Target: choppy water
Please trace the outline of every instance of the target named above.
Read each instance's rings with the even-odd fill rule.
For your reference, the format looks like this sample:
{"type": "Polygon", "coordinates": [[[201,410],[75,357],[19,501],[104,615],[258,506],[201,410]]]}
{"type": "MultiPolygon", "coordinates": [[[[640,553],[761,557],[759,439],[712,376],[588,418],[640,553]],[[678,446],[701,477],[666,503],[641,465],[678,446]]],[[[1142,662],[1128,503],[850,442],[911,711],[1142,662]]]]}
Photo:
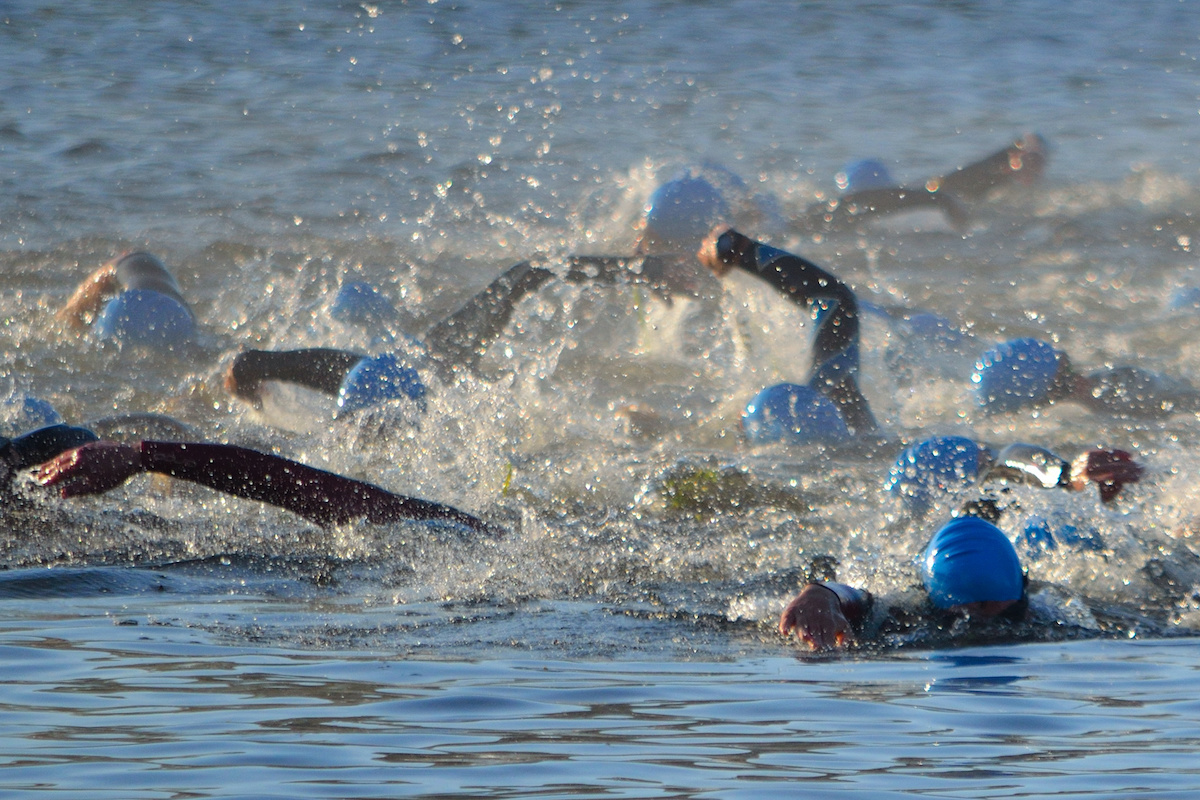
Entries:
{"type": "Polygon", "coordinates": [[[734,795],[787,779],[814,791],[985,797],[1068,794],[1181,797],[1196,791],[1194,709],[1184,690],[1194,674],[1200,562],[1195,544],[1199,421],[1191,414],[1154,422],[1098,417],[1068,406],[992,419],[975,414],[965,374],[982,343],[1022,333],[1054,338],[1080,366],[1130,362],[1179,376],[1200,376],[1196,308],[1171,304],[1176,289],[1196,286],[1199,13],[1188,4],[820,5],[782,11],[769,4],[465,4],[441,2],[294,7],[284,4],[7,3],[0,6],[0,340],[9,391],[47,398],[72,422],[132,411],[169,413],[206,438],[255,446],[483,514],[512,529],[503,541],[466,542],[450,530],[352,525],[327,533],[274,510],[148,479],[101,499],[65,503],[29,488],[24,509],[7,513],[1,546],[5,646],[7,790],[213,796],[443,794],[734,795]],[[256,413],[225,394],[221,372],[242,347],[384,346],[328,318],[329,295],[348,279],[369,279],[413,315],[404,332],[418,334],[515,261],[577,253],[631,253],[645,197],[683,163],[724,163],[796,220],[848,158],[880,156],[901,180],[916,182],[988,153],[1030,129],[1053,144],[1043,183],[989,202],[966,236],[893,230],[815,237],[786,222],[756,233],[829,266],[873,304],[935,310],[973,338],[958,351],[930,353],[903,327],[867,318],[864,387],[890,439],[881,449],[749,449],[737,438],[739,408],[763,385],[804,376],[806,343],[800,316],[749,282],[705,283],[703,298],[668,303],[638,287],[548,286],[524,304],[484,365],[490,378],[433,388],[430,412],[415,429],[395,419],[342,423],[256,413]],[[1126,447],[1149,467],[1147,479],[1110,509],[1090,497],[1028,493],[1030,510],[1087,522],[1105,548],[1023,554],[1041,588],[1034,603],[1059,624],[1014,632],[1025,644],[928,651],[893,640],[848,659],[798,661],[770,625],[815,560],[885,595],[904,595],[928,528],[906,519],[879,487],[900,442],[953,431],[997,443],[1030,439],[1069,454],[1090,445],[1126,447]],[[127,247],[150,248],[171,266],[204,326],[200,346],[175,358],[119,350],[56,330],[49,319],[80,278],[127,247]],[[633,404],[657,417],[650,437],[631,430],[618,411],[633,404]]]}

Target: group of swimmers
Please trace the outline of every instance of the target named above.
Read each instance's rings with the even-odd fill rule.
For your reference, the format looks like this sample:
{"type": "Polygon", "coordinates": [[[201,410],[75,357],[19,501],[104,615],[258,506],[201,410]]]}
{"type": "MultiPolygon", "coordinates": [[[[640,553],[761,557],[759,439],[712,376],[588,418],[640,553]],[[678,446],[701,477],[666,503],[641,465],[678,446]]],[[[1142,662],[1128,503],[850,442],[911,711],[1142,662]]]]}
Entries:
{"type": "MultiPolygon", "coordinates": [[[[732,173],[708,167],[689,170],[662,185],[649,199],[638,254],[631,258],[577,257],[563,273],[524,262],[513,267],[422,337],[381,355],[325,348],[279,351],[248,350],[235,357],[225,377],[228,390],[247,402],[258,403],[264,383],[283,380],[331,396],[346,415],[381,402],[403,402],[423,409],[429,370],[447,380],[460,370],[470,370],[507,325],[518,302],[555,278],[576,281],[655,280],[687,264],[706,267],[719,279],[735,269],[751,274],[813,315],[812,364],[804,381],[767,387],[750,400],[743,415],[743,430],[749,442],[832,443],[876,433],[880,426],[859,386],[861,305],[851,288],[828,269],[752,238],[729,226],[730,221],[760,223],[776,211],[769,197],[752,196],[732,173]]],[[[148,441],[128,445],[103,440],[85,429],[58,423],[2,443],[0,458],[3,479],[32,468],[39,484],[57,487],[64,497],[104,492],[143,472],[161,473],[284,508],[322,525],[339,524],[361,517],[379,523],[405,519],[442,521],[486,533],[498,530],[477,517],[441,504],[405,496],[270,454],[224,444],[148,441]]],[[[1124,485],[1138,481],[1143,468],[1123,449],[1091,449],[1068,461],[1040,447],[1018,443],[997,451],[965,438],[943,436],[912,444],[899,455],[885,484],[917,518],[954,492],[999,481],[1078,491],[1094,483],[1102,502],[1112,502],[1124,485]]],[[[1078,374],[1065,354],[1046,342],[1027,338],[997,344],[981,355],[971,376],[980,407],[989,413],[1008,412],[1071,400],[1101,412],[1148,417],[1200,410],[1200,394],[1188,384],[1129,367],[1078,374]]],[[[866,224],[904,212],[934,212],[959,230],[967,222],[969,205],[1004,183],[1034,181],[1045,167],[1045,142],[1031,134],[980,161],[912,188],[897,186],[878,161],[857,162],[837,176],[842,195],[810,207],[801,224],[817,229],[866,224]]],[[[1028,582],[1011,540],[996,526],[1005,505],[985,490],[935,532],[919,564],[931,610],[981,617],[1019,618],[1026,612],[1028,582]]],[[[156,257],[139,251],[114,260],[86,279],[59,314],[65,325],[93,324],[97,337],[175,348],[194,334],[195,318],[172,276],[156,257]]],[[[807,584],[785,609],[778,628],[819,650],[852,642],[874,612],[870,592],[831,581],[807,584]]],[[[349,283],[334,301],[333,314],[377,323],[395,311],[371,286],[349,283]]]]}

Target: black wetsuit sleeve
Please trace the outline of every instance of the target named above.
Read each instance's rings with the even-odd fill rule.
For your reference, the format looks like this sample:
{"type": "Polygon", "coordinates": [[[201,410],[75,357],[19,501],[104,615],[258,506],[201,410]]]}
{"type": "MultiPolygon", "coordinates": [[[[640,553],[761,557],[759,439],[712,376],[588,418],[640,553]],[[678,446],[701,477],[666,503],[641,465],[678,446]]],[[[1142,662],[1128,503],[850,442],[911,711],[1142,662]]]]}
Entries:
{"type": "Polygon", "coordinates": [[[861,190],[814,204],[807,209],[804,218],[807,228],[814,231],[834,231],[851,229],[888,215],[927,209],[942,211],[956,230],[964,231],[969,223],[969,213],[956,196],[944,191],[932,191],[926,188],[887,187],[883,188],[861,190]]]}
{"type": "Polygon", "coordinates": [[[1163,419],[1175,413],[1191,413],[1200,410],[1200,391],[1185,380],[1169,377],[1135,367],[1125,366],[1097,370],[1087,373],[1083,380],[1086,388],[1073,396],[1092,411],[1142,419],[1163,419]]]}
{"type": "Polygon", "coordinates": [[[857,300],[852,290],[838,278],[814,263],[800,257],[757,242],[730,229],[717,239],[717,255],[723,263],[737,267],[765,281],[794,303],[816,312],[817,323],[809,385],[835,402],[849,426],[857,433],[875,430],[878,426],[858,385],[860,319],[857,300]]]}
{"type": "Polygon", "coordinates": [[[861,631],[864,626],[873,606],[873,597],[868,591],[832,581],[819,581],[815,584],[831,590],[837,597],[843,614],[856,630],[861,631]]]}
{"type": "MultiPolygon", "coordinates": [[[[489,346],[501,335],[511,319],[517,304],[555,278],[557,273],[548,268],[524,261],[509,268],[457,310],[430,329],[422,339],[444,379],[456,368],[474,369],[489,346]]],[[[566,271],[562,276],[568,283],[610,285],[621,283],[640,282],[656,285],[676,280],[677,260],[657,257],[572,256],[566,260],[566,271]]]]}
{"type": "Polygon", "coordinates": [[[143,441],[140,448],[142,464],[146,470],[193,482],[226,493],[280,507],[321,525],[341,524],[354,519],[365,518],[372,522],[383,523],[405,520],[453,522],[479,532],[493,532],[484,521],[450,506],[392,493],[380,487],[315,468],[281,457],[231,445],[143,441]]]}
{"type": "Polygon", "coordinates": [[[309,348],[289,351],[269,351],[251,350],[238,354],[230,368],[231,387],[237,396],[257,401],[263,381],[287,381],[330,395],[336,396],[347,374],[364,356],[355,352],[324,348],[309,348]]]}
{"type": "Polygon", "coordinates": [[[426,333],[424,342],[433,360],[445,371],[458,367],[473,369],[492,342],[499,337],[510,320],[517,303],[555,276],[549,269],[534,266],[529,262],[521,262],[508,269],[456,311],[437,324],[426,333]]]}
{"type": "Polygon", "coordinates": [[[978,200],[994,188],[1016,181],[1030,183],[1044,172],[1046,161],[1046,143],[1040,136],[1030,135],[980,160],[932,181],[939,186],[941,190],[969,200],[978,200]]]}
{"type": "Polygon", "coordinates": [[[41,428],[4,442],[0,449],[0,457],[9,471],[9,475],[45,462],[64,452],[91,442],[97,441],[99,437],[90,429],[63,424],[58,424],[41,428]]]}

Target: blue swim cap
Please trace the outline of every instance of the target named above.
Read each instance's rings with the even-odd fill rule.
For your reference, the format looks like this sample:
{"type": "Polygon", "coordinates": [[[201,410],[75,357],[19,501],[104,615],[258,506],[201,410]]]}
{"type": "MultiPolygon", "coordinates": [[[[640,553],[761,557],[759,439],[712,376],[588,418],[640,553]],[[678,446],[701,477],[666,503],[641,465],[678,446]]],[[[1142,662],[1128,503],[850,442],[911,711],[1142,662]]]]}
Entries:
{"type": "Polygon", "coordinates": [[[398,312],[388,299],[369,283],[363,282],[351,282],[343,285],[337,294],[330,308],[330,314],[336,320],[345,324],[363,327],[370,327],[393,321],[398,317],[398,312]]]}
{"type": "Polygon", "coordinates": [[[749,441],[754,444],[768,444],[782,441],[791,444],[830,443],[849,439],[851,435],[843,418],[833,402],[807,386],[785,383],[769,387],[758,393],[746,406],[742,418],[743,428],[749,441]]]}
{"type": "Polygon", "coordinates": [[[646,222],[645,239],[655,249],[661,251],[693,252],[698,249],[703,239],[715,225],[723,221],[729,221],[730,209],[720,191],[706,179],[688,173],[671,180],[657,188],[645,205],[646,222]]]}
{"type": "Polygon", "coordinates": [[[1080,530],[1077,526],[1070,524],[1063,524],[1054,529],[1049,520],[1039,515],[1033,515],[1027,519],[1023,530],[1017,537],[1017,545],[1026,548],[1035,560],[1045,553],[1057,550],[1060,544],[1065,545],[1076,550],[1098,551],[1104,548],[1103,538],[1097,531],[1091,528],[1080,530]]]}
{"type": "Polygon", "coordinates": [[[4,401],[5,428],[14,435],[18,433],[64,422],[63,418],[50,402],[34,396],[18,392],[11,395],[4,401]]]}
{"type": "Polygon", "coordinates": [[[179,345],[190,339],[194,333],[195,323],[191,312],[176,299],[156,291],[141,289],[125,290],[105,306],[95,323],[96,334],[101,338],[116,340],[125,343],[158,347],[179,345]]]}
{"type": "Polygon", "coordinates": [[[426,388],[416,369],[406,365],[395,355],[390,353],[363,359],[346,375],[338,394],[338,405],[341,411],[347,413],[395,399],[407,398],[416,401],[423,411],[426,388]]]}
{"type": "Polygon", "coordinates": [[[975,385],[979,405],[990,412],[1010,411],[1037,404],[1044,400],[1053,388],[1060,368],[1061,354],[1049,344],[1038,339],[1026,337],[1005,342],[986,351],[977,362],[971,380],[975,385]]]}
{"type": "Polygon", "coordinates": [[[848,163],[836,174],[835,179],[839,189],[846,193],[883,188],[892,187],[897,185],[885,164],[877,159],[863,159],[848,163]]]}
{"type": "Polygon", "coordinates": [[[1023,572],[1016,551],[1005,535],[994,525],[980,518],[967,516],[953,520],[939,530],[930,541],[920,562],[922,579],[932,601],[937,607],[945,609],[974,602],[1019,600],[1024,592],[1023,572]]]}
{"type": "Polygon", "coordinates": [[[926,341],[945,347],[952,347],[962,342],[966,338],[961,330],[952,322],[948,319],[939,315],[927,312],[917,312],[908,315],[905,320],[914,335],[926,341]]]}
{"type": "Polygon", "coordinates": [[[972,486],[978,477],[980,457],[985,450],[969,438],[957,436],[941,436],[927,439],[903,450],[890,470],[884,488],[899,497],[910,510],[916,513],[924,513],[936,495],[972,486]]]}
{"type": "Polygon", "coordinates": [[[1169,301],[1169,309],[1175,311],[1200,309],[1200,287],[1183,287],[1175,290],[1172,294],[1169,301]]]}

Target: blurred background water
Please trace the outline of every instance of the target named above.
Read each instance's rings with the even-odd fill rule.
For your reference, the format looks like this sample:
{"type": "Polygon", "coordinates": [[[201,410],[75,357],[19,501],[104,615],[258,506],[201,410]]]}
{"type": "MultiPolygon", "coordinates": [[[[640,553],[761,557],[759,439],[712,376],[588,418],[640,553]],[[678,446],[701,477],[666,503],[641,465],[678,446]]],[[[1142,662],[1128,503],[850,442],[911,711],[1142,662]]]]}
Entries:
{"type": "Polygon", "coordinates": [[[283,512],[148,478],[103,498],[66,503],[24,486],[22,508],[5,510],[0,626],[4,638],[6,790],[97,796],[254,796],[515,795],[738,796],[784,781],[827,794],[1189,796],[1196,791],[1194,703],[1185,691],[1196,671],[1198,420],[1190,413],[1152,421],[1097,416],[1071,406],[988,418],[976,412],[966,375],[982,343],[1019,334],[1051,338],[1082,367],[1132,363],[1186,378],[1200,374],[1194,242],[1197,236],[1200,14],[1188,3],[831,4],[673,3],[456,4],[442,1],[369,4],[0,3],[0,338],[8,397],[43,397],[72,423],[143,410],[173,415],[202,438],[251,445],[480,513],[510,527],[503,541],[467,542],[453,532],[406,525],[318,529],[283,512]],[[432,388],[430,410],[415,427],[386,415],[335,423],[288,396],[259,413],[226,394],[221,375],[239,349],[333,346],[380,350],[388,339],[330,318],[331,295],[350,280],[370,280],[407,315],[396,334],[418,334],[516,261],[633,252],[644,203],[656,185],[695,162],[719,163],[779,203],[775,223],[748,231],[825,264],[874,305],[929,310],[946,318],[965,347],[932,353],[916,332],[879,316],[866,318],[863,386],[889,439],[882,448],[748,448],[738,435],[740,409],[763,385],[805,376],[808,325],[767,290],[737,281],[669,302],[643,288],[549,285],[521,305],[478,378],[432,388]],[[883,595],[906,596],[929,525],[906,518],[880,487],[900,444],[938,432],[1042,443],[1068,455],[1087,446],[1125,447],[1149,468],[1147,478],[1111,508],[1089,496],[1025,496],[1032,511],[1084,521],[1103,548],[1022,553],[1053,625],[982,647],[932,651],[898,640],[836,659],[810,659],[771,630],[781,607],[818,562],[883,595]],[[879,157],[899,180],[915,185],[997,149],[1030,130],[1052,146],[1042,182],[993,197],[965,234],[882,228],[816,237],[796,224],[812,201],[835,194],[834,174],[851,158],[879,157]],[[50,319],[77,282],[106,260],[133,247],[162,256],[201,320],[200,345],[172,356],[121,349],[56,329],[50,319]],[[629,424],[629,405],[654,423],[648,434],[629,424]]]}

